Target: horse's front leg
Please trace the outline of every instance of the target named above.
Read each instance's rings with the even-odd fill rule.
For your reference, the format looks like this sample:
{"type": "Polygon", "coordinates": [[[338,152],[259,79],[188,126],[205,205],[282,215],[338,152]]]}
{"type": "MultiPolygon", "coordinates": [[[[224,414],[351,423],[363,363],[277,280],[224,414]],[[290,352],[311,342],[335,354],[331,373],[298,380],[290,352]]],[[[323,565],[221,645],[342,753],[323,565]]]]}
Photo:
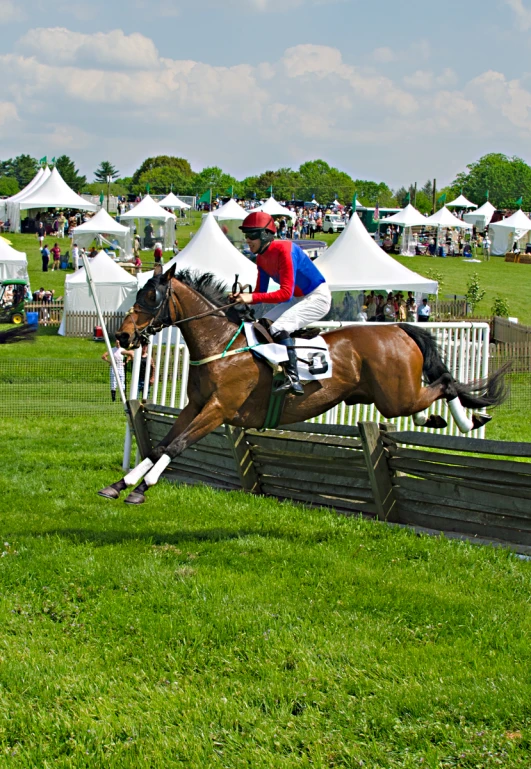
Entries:
{"type": "Polygon", "coordinates": [[[190,422],[184,430],[180,430],[172,436],[173,428],[160,445],[156,448],[151,456],[155,455],[156,462],[151,468],[140,485],[128,495],[125,502],[129,504],[142,504],[145,500],[145,493],[148,488],[156,484],[164,471],[173,459],[178,456],[190,446],[209,434],[223,423],[225,416],[222,408],[217,398],[213,397],[207,402],[202,410],[190,422]]]}
{"type": "Polygon", "coordinates": [[[200,406],[191,402],[190,401],[183,410],[166,436],[152,452],[120,480],[117,482],[100,490],[98,493],[102,497],[110,499],[118,499],[121,492],[128,487],[135,486],[149,472],[164,453],[166,446],[176,439],[181,434],[187,429],[191,422],[197,415],[200,411],[200,406]]]}

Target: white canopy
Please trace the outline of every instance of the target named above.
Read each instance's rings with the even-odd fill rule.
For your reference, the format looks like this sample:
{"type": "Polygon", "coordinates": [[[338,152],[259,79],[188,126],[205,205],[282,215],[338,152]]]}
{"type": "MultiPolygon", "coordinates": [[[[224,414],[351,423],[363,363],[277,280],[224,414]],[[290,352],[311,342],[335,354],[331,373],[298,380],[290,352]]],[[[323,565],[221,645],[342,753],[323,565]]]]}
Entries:
{"type": "Polygon", "coordinates": [[[120,224],[112,217],[107,212],[103,207],[95,215],[86,222],[74,229],[72,235],[75,241],[80,246],[87,246],[91,244],[95,237],[99,237],[112,246],[115,239],[119,248],[126,254],[131,254],[131,233],[129,228],[120,224]]]}
{"type": "Polygon", "coordinates": [[[464,214],[462,219],[482,231],[490,224],[492,217],[496,210],[496,208],[488,201],[475,211],[464,214]]]}
{"type": "Polygon", "coordinates": [[[182,209],[189,209],[191,206],[187,204],[182,201],[176,196],[171,191],[166,197],[159,201],[159,205],[163,207],[173,209],[177,208],[182,209]]]}
{"type": "Polygon", "coordinates": [[[249,212],[242,208],[232,197],[228,202],[212,212],[214,217],[218,220],[234,220],[243,221],[247,216],[249,212]]]}
{"type": "MultiPolygon", "coordinates": [[[[136,277],[131,275],[119,266],[105,253],[105,252],[101,251],[90,260],[90,269],[99,301],[102,311],[127,311],[133,304],[138,288],[138,282],[136,277]]],[[[64,314],[80,312],[95,312],[95,308],[84,268],[80,269],[65,278],[64,314]]],[[[64,316],[58,333],[64,336],[64,316]]]]}
{"type": "Polygon", "coordinates": [[[248,213],[253,213],[262,211],[271,215],[272,216],[288,216],[295,220],[296,216],[295,212],[281,205],[271,196],[265,203],[249,211],[248,213]]]}
{"type": "Polygon", "coordinates": [[[176,219],[175,214],[167,211],[153,199],[150,195],[146,195],[140,202],[129,211],[120,215],[120,221],[140,219],[159,220],[167,221],[169,219],[176,219]]]}
{"type": "Polygon", "coordinates": [[[51,175],[50,169],[46,165],[46,169],[40,168],[36,175],[33,178],[21,191],[10,197],[4,202],[15,202],[21,199],[37,188],[39,184],[46,180],[51,175]]]}
{"type": "Polygon", "coordinates": [[[380,224],[389,224],[406,227],[412,227],[423,226],[427,223],[427,218],[415,208],[412,204],[408,204],[405,208],[394,214],[380,220],[380,224]]]}
{"type": "Polygon", "coordinates": [[[456,208],[467,209],[473,209],[478,207],[477,205],[471,202],[461,193],[456,199],[446,204],[448,208],[452,207],[456,208]]]}
{"type": "Polygon", "coordinates": [[[36,190],[50,177],[51,171],[47,165],[45,169],[41,168],[36,175],[25,188],[9,198],[0,202],[0,217],[5,221],[7,217],[10,221],[10,229],[12,232],[17,231],[20,223],[20,208],[17,204],[25,197],[36,190]]]}
{"type": "Polygon", "coordinates": [[[472,225],[460,219],[450,212],[446,206],[445,206],[429,217],[424,219],[424,225],[442,228],[454,228],[471,229],[472,225]]]}
{"type": "MultiPolygon", "coordinates": [[[[203,220],[201,227],[184,249],[180,252],[165,265],[164,272],[175,263],[177,270],[188,268],[202,273],[211,272],[219,279],[225,281],[228,287],[232,286],[237,273],[241,284],[251,284],[253,290],[256,283],[257,269],[254,263],[240,253],[223,234],[211,212],[203,220]]],[[[139,286],[144,285],[154,272],[147,272],[139,275],[139,286]]]]}
{"type": "Polygon", "coordinates": [[[28,194],[18,201],[21,210],[34,209],[45,209],[49,208],[72,209],[96,211],[98,206],[87,201],[71,189],[61,176],[57,168],[54,168],[49,177],[28,194]]]}
{"type": "Polygon", "coordinates": [[[514,241],[518,241],[526,235],[531,229],[531,219],[526,216],[521,209],[520,209],[513,214],[498,222],[490,224],[489,231],[491,235],[492,239],[491,251],[493,255],[502,255],[512,250],[514,241]]]}
{"type": "Polygon", "coordinates": [[[423,277],[405,267],[383,251],[374,241],[365,228],[358,215],[354,214],[343,232],[326,252],[315,260],[315,264],[325,277],[332,291],[357,290],[408,290],[426,293],[436,293],[438,288],[437,282],[423,277]]]}
{"type": "Polygon", "coordinates": [[[4,238],[0,237],[0,280],[17,279],[23,279],[29,282],[28,271],[28,264],[26,254],[18,251],[11,247],[4,238]]]}

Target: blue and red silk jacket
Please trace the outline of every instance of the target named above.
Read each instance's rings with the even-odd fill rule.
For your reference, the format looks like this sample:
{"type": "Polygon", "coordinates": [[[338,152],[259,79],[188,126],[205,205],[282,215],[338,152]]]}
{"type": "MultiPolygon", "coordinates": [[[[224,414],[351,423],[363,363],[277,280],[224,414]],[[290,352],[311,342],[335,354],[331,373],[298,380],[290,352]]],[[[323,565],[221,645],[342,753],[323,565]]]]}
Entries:
{"type": "Polygon", "coordinates": [[[258,255],[257,261],[258,275],[256,287],[252,295],[252,303],[280,304],[291,300],[294,296],[299,297],[308,295],[326,280],[310,259],[296,243],[287,241],[273,241],[263,254],[258,255]],[[270,278],[279,284],[280,288],[272,292],[267,292],[270,278]]]}

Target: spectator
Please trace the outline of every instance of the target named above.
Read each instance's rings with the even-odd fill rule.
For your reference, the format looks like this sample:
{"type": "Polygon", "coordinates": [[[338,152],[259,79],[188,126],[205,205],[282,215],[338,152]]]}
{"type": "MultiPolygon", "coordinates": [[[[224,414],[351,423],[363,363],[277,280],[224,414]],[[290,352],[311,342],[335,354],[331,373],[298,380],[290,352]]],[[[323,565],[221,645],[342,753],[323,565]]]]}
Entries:
{"type": "Polygon", "coordinates": [[[72,250],[72,258],[73,268],[76,272],[79,268],[79,249],[77,245],[78,244],[74,244],[72,250]]]}
{"type": "Polygon", "coordinates": [[[51,271],[60,270],[60,264],[61,250],[57,242],[56,242],[51,250],[51,254],[53,262],[52,269],[51,271]]]}
{"type": "Polygon", "coordinates": [[[418,309],[417,304],[415,298],[412,294],[412,292],[408,292],[408,298],[406,301],[406,322],[416,322],[418,309]]]}
{"type": "Polygon", "coordinates": [[[490,256],[490,252],[491,244],[487,231],[485,234],[483,241],[483,251],[484,257],[488,260],[490,256]]]}
{"type": "Polygon", "coordinates": [[[42,271],[47,273],[50,259],[50,251],[47,244],[45,244],[41,250],[42,262],[42,271]]]}
{"type": "Polygon", "coordinates": [[[44,225],[42,221],[38,220],[36,223],[36,236],[38,240],[39,244],[39,247],[42,249],[44,241],[45,234],[45,230],[44,225]]]}
{"type": "MultiPolygon", "coordinates": [[[[112,354],[115,361],[118,377],[123,389],[125,389],[125,372],[124,357],[128,360],[132,360],[134,355],[134,351],[129,351],[121,348],[119,340],[117,337],[115,346],[113,349],[112,354]]],[[[108,351],[105,351],[102,356],[102,360],[109,363],[110,367],[110,379],[111,399],[114,403],[116,400],[116,390],[118,386],[118,381],[111,363],[110,363],[108,351]]]]}
{"type": "Polygon", "coordinates": [[[395,308],[393,299],[392,294],[387,300],[383,307],[383,311],[384,321],[389,322],[395,322],[396,320],[395,308]]]}
{"type": "Polygon", "coordinates": [[[98,253],[97,249],[93,246],[91,249],[91,250],[88,255],[88,257],[92,259],[92,258],[96,257],[98,253]]]}
{"type": "Polygon", "coordinates": [[[163,253],[162,246],[161,242],[156,242],[154,248],[154,260],[155,264],[161,264],[163,261],[163,253]]]}
{"type": "Polygon", "coordinates": [[[418,322],[428,322],[430,317],[431,309],[428,303],[427,298],[424,298],[418,310],[418,322]]]}
{"type": "Polygon", "coordinates": [[[377,298],[375,295],[373,290],[368,298],[367,305],[367,316],[369,321],[375,321],[377,312],[377,298]]]}
{"type": "Polygon", "coordinates": [[[133,259],[133,264],[135,268],[135,274],[139,275],[142,271],[142,262],[139,255],[135,255],[133,259]]]}
{"type": "Polygon", "coordinates": [[[149,397],[149,390],[154,381],[155,372],[154,369],[154,362],[153,357],[150,358],[148,350],[149,348],[147,344],[143,344],[140,365],[139,375],[138,390],[140,397],[149,397]],[[144,393],[146,374],[148,360],[149,362],[149,384],[146,392],[144,393]]]}
{"type": "Polygon", "coordinates": [[[57,232],[59,237],[62,238],[64,237],[65,226],[66,222],[66,217],[65,217],[63,212],[60,212],[60,213],[57,219],[58,224],[58,228],[57,232]]]}

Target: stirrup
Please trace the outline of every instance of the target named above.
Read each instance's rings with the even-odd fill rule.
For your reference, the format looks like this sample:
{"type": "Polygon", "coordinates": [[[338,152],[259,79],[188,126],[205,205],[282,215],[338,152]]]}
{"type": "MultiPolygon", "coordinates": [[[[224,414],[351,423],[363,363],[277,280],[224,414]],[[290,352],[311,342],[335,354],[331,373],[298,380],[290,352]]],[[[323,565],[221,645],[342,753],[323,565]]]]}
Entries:
{"type": "Polygon", "coordinates": [[[282,383],[275,388],[275,392],[288,392],[295,395],[299,396],[304,395],[304,390],[299,380],[287,375],[283,383],[282,383]]]}

